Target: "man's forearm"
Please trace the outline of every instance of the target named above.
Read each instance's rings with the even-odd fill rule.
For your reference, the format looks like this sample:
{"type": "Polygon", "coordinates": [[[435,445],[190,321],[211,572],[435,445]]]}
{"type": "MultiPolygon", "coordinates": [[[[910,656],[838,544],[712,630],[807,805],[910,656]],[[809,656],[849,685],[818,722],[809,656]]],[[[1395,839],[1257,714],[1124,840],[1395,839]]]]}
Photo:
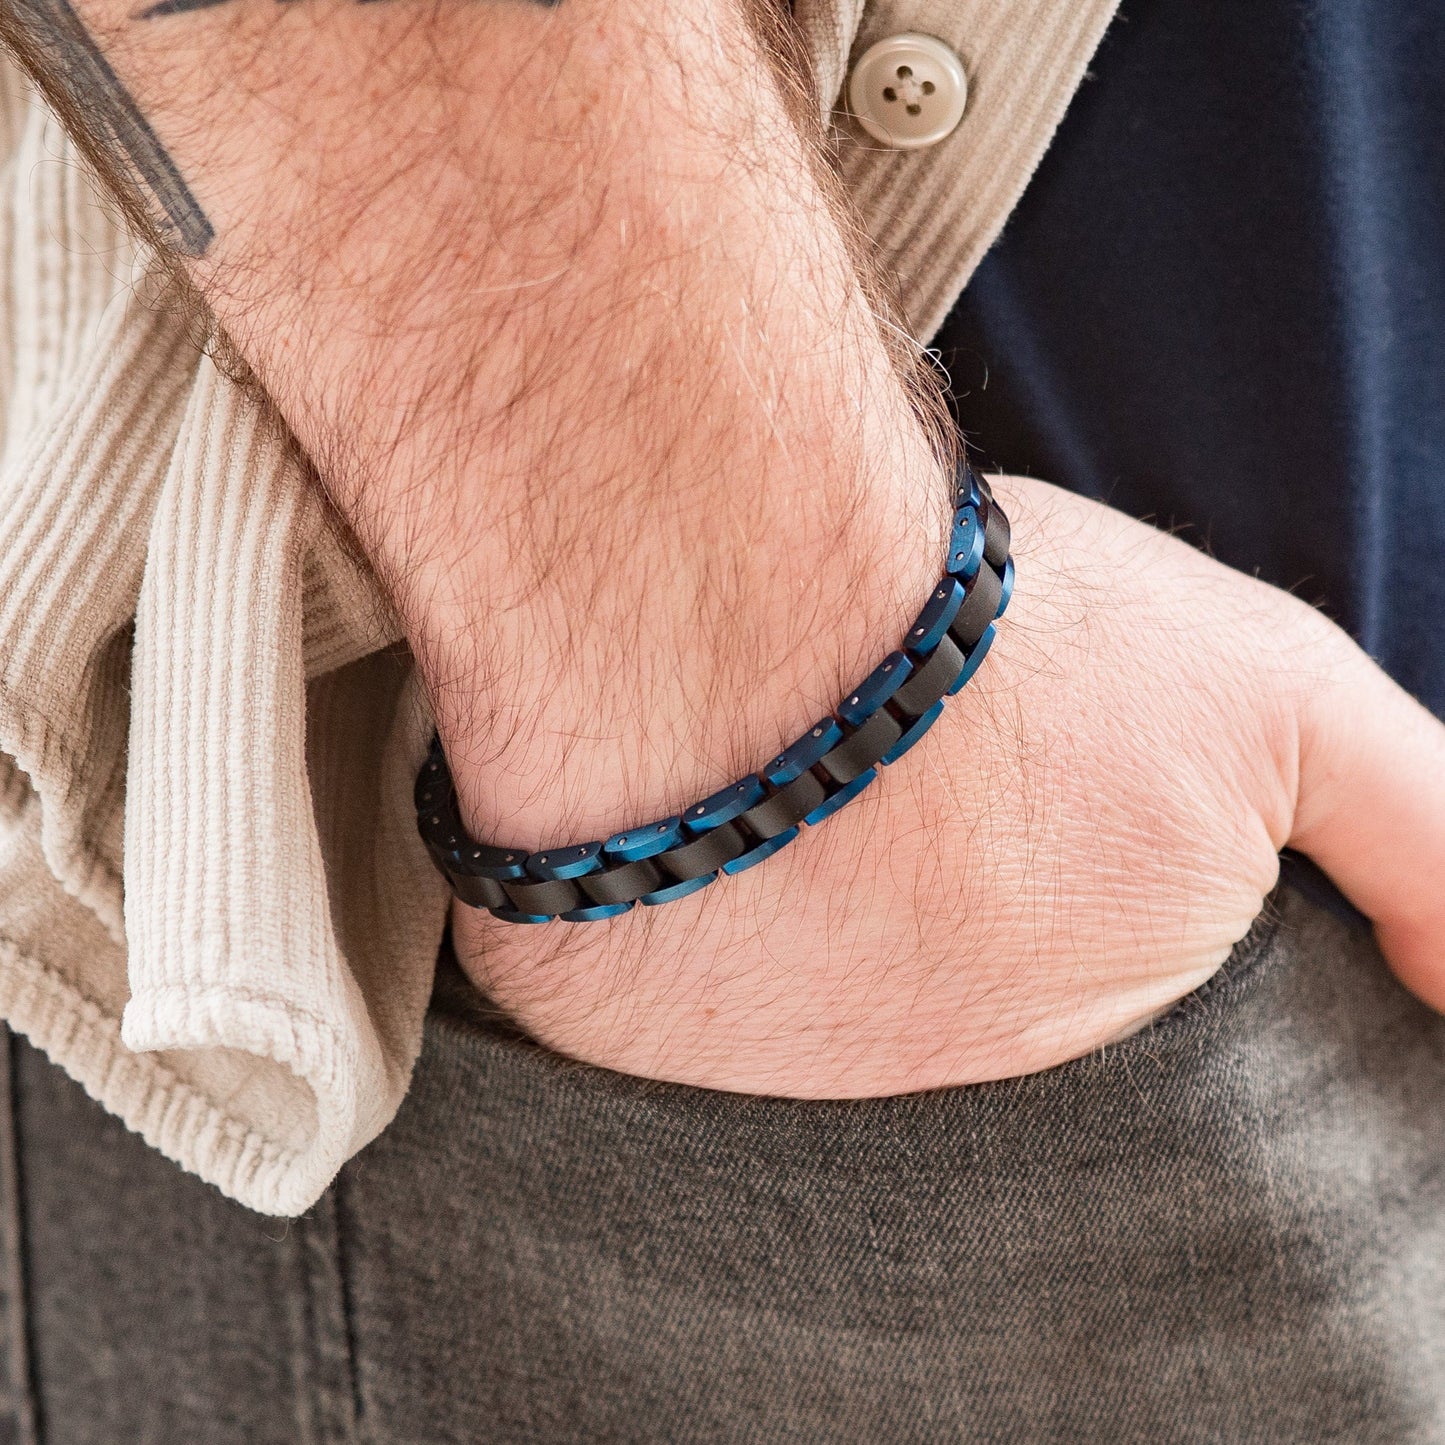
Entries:
{"type": "Polygon", "coordinates": [[[747,772],[834,701],[926,595],[941,546],[945,475],[901,385],[804,139],[747,18],[732,5],[643,7],[630,1],[369,6],[236,0],[200,9],[21,0],[7,23],[134,190],[310,453],[395,594],[429,677],[472,820],[480,832],[525,846],[614,830],[747,772]]]}

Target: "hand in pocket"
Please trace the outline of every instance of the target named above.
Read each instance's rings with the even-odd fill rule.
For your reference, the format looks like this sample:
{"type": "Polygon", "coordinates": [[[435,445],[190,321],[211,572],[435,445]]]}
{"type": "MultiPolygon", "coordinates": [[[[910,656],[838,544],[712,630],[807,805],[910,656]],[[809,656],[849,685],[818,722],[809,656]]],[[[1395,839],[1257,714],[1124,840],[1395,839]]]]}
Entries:
{"type": "Polygon", "coordinates": [[[1013,519],[1019,585],[990,658],[925,741],[850,807],[763,866],[666,908],[640,910],[607,926],[512,930],[462,908],[456,918],[460,954],[476,979],[544,1041],[583,1058],[636,1073],[729,1089],[823,1097],[886,1093],[1021,1074],[1060,1062],[1131,1032],[1209,977],[1244,933],[1276,880],[1278,851],[1288,843],[1314,857],[1373,920],[1386,955],[1403,981],[1429,1003],[1445,1008],[1445,729],[1314,609],[1120,513],[1038,482],[1004,479],[997,488],[1013,519]]]}

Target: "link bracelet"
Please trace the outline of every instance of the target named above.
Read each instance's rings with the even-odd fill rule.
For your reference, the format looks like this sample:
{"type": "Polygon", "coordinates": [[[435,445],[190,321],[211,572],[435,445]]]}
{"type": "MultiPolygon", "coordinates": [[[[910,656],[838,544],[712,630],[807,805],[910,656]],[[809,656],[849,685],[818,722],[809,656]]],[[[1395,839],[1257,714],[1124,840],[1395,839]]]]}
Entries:
{"type": "Polygon", "coordinates": [[[696,892],[724,874],[736,874],[774,855],[799,835],[801,825],[816,826],[855,798],[877,777],[877,769],[895,762],[920,740],[941,714],[945,700],[967,684],[989,650],[1013,590],[1009,522],[984,481],[960,462],[946,571],[898,650],[890,654],[840,705],[762,769],[671,817],[596,842],[527,852],[476,842],[461,825],[452,778],[439,740],[435,738],[414,790],[420,833],[434,861],[460,901],[512,923],[589,922],[618,916],[637,904],[658,905],[696,892]]]}

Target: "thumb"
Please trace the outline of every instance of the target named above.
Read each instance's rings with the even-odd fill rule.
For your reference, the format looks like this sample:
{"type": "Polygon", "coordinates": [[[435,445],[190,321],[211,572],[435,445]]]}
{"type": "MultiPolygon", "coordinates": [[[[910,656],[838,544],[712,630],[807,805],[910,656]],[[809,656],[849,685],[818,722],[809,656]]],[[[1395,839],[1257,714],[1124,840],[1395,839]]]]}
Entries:
{"type": "Polygon", "coordinates": [[[1445,726],[1401,688],[1341,632],[1331,626],[1329,684],[1311,691],[1300,716],[1299,788],[1291,845],[1313,858],[1356,906],[1373,920],[1380,947],[1399,979],[1421,999],[1445,1013],[1445,726]]]}

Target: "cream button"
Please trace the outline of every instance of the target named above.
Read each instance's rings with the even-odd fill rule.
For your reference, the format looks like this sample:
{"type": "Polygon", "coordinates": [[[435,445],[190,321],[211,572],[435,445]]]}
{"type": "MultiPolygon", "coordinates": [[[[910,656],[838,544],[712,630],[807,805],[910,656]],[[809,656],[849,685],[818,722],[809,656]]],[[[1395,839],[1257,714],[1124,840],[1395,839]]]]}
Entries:
{"type": "Polygon", "coordinates": [[[963,115],[967,99],[967,79],[958,54],[934,36],[906,32],[883,39],[869,48],[855,64],[848,85],[849,109],[868,135],[893,148],[918,149],[933,145],[953,132],[963,115]]]}

